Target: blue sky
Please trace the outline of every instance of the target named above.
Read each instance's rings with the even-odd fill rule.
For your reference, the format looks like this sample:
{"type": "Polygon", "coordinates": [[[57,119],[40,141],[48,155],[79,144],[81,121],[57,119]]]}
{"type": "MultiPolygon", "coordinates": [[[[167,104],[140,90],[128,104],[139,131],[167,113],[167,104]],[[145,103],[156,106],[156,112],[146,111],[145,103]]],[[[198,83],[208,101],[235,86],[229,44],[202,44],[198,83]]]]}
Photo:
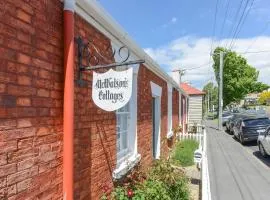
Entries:
{"type": "MultiPolygon", "coordinates": [[[[173,0],[167,1],[155,0],[130,0],[126,1],[122,0],[99,0],[100,3],[108,12],[129,34],[134,40],[168,72],[175,68],[181,67],[187,69],[202,65],[209,62],[209,54],[212,42],[212,39],[216,0],[173,0]],[[200,55],[201,59],[197,59],[200,55]],[[191,60],[198,60],[196,62],[191,60]]],[[[253,0],[248,0],[247,9],[251,8],[247,16],[232,49],[243,53],[250,46],[249,51],[255,51],[270,50],[270,45],[264,44],[270,42],[270,11],[270,0],[254,0],[252,7],[251,4],[253,0]]],[[[242,0],[218,0],[217,18],[216,22],[215,37],[213,48],[219,44],[229,44],[233,34],[229,34],[240,18],[245,5],[246,0],[244,0],[240,11],[238,10],[242,0]],[[229,7],[222,35],[221,30],[226,12],[226,6],[229,1],[229,7]]],[[[213,75],[208,63],[206,66],[200,69],[187,71],[184,80],[191,82],[194,85],[201,88],[203,84],[209,80],[213,75]]],[[[266,68],[270,66],[270,62],[262,62],[261,59],[266,59],[270,57],[265,52],[264,55],[259,55],[260,59],[255,58],[259,56],[245,54],[250,63],[263,72],[260,76],[260,80],[270,84],[269,80],[265,75],[266,71],[269,77],[270,73],[266,68]]]]}

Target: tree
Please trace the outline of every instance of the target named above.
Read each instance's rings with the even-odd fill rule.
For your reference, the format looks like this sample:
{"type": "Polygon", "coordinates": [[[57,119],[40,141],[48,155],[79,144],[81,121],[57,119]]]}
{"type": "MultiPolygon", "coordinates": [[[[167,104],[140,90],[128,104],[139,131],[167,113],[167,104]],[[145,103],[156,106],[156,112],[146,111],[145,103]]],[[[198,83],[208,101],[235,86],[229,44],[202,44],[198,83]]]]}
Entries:
{"type": "Polygon", "coordinates": [[[219,52],[222,51],[224,52],[224,57],[223,80],[223,105],[224,107],[234,102],[238,102],[242,99],[249,93],[257,92],[261,92],[269,88],[269,86],[261,82],[257,82],[259,73],[255,68],[248,64],[246,59],[239,55],[235,52],[219,47],[217,47],[214,52],[213,57],[214,62],[213,66],[217,82],[219,83],[219,67],[220,59],[219,52]]]}
{"type": "Polygon", "coordinates": [[[260,104],[266,105],[270,100],[270,91],[266,91],[262,93],[261,93],[258,101],[259,101],[260,104]]]}
{"type": "Polygon", "coordinates": [[[205,99],[204,103],[205,101],[204,107],[205,107],[204,109],[206,110],[208,103],[208,97],[209,99],[209,107],[211,111],[213,107],[213,104],[216,109],[218,105],[218,90],[217,86],[215,86],[213,82],[210,82],[208,83],[203,87],[203,91],[207,94],[205,95],[205,99]]]}

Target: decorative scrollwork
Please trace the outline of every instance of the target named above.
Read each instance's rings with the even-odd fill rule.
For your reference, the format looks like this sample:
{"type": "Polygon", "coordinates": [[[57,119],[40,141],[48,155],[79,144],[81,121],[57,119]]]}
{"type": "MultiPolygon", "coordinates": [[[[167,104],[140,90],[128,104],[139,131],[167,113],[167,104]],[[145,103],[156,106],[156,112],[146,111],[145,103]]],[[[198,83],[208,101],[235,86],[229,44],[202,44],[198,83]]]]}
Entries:
{"type": "Polygon", "coordinates": [[[79,36],[76,40],[76,41],[78,45],[78,51],[79,59],[81,60],[81,64],[80,67],[88,67],[99,65],[101,62],[101,60],[106,62],[107,63],[111,63],[111,61],[115,59],[116,53],[118,54],[117,56],[120,60],[119,59],[117,63],[122,63],[127,62],[130,56],[130,50],[125,45],[121,47],[117,50],[109,45],[108,46],[105,51],[110,52],[112,52],[111,55],[105,57],[102,54],[98,49],[93,42],[94,41],[89,41],[85,43],[79,36]],[[82,63],[83,59],[86,63],[87,64],[83,66],[82,63]]]}
{"type": "Polygon", "coordinates": [[[79,85],[83,85],[82,77],[82,73],[80,72],[84,71],[102,68],[106,68],[126,65],[130,65],[142,63],[146,62],[143,60],[128,61],[130,57],[130,51],[128,47],[124,45],[125,46],[122,46],[117,50],[109,45],[105,48],[105,52],[110,52],[110,55],[103,56],[101,52],[99,50],[95,45],[93,41],[84,42],[82,38],[78,37],[74,39],[77,44],[78,64],[79,68],[78,75],[78,81],[79,85]],[[112,62],[114,59],[115,61],[117,57],[117,62],[112,62]],[[108,64],[103,64],[106,63],[108,64]]]}

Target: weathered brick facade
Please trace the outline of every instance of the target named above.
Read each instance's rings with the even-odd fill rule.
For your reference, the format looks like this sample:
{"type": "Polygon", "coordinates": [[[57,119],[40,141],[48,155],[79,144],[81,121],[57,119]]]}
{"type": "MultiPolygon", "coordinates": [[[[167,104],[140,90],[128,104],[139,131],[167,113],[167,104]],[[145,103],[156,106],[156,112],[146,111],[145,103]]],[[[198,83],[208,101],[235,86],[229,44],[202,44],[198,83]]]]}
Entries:
{"type": "MultiPolygon", "coordinates": [[[[63,135],[63,79],[64,75],[63,68],[63,5],[60,1],[52,0],[6,0],[0,7],[0,147],[0,199],[62,199],[62,183],[63,163],[62,159],[63,135]]],[[[88,86],[75,88],[74,173],[74,199],[98,199],[102,194],[102,187],[106,185],[113,188],[112,173],[116,165],[116,116],[114,112],[105,112],[94,105],[91,96],[91,90],[92,72],[84,72],[83,77],[88,86]]],[[[138,109],[137,115],[138,151],[141,155],[141,164],[146,167],[150,165],[153,160],[152,151],[152,97],[150,83],[151,81],[162,87],[161,108],[161,155],[166,156],[169,149],[166,141],[168,108],[167,104],[168,98],[167,82],[148,69],[145,65],[141,65],[138,74],[138,109]]],[[[95,45],[109,61],[114,61],[110,58],[111,52],[106,50],[111,41],[95,28],[79,16],[75,14],[75,35],[87,40],[93,40],[95,45]]],[[[179,123],[179,94],[177,90],[173,90],[173,128],[179,123]]],[[[77,70],[74,69],[75,79],[77,78],[77,70]]]]}
{"type": "Polygon", "coordinates": [[[0,21],[0,124],[0,199],[46,199],[62,199],[62,123],[63,85],[63,68],[62,13],[63,4],[58,1],[39,1],[7,0],[1,2],[0,21]]]}

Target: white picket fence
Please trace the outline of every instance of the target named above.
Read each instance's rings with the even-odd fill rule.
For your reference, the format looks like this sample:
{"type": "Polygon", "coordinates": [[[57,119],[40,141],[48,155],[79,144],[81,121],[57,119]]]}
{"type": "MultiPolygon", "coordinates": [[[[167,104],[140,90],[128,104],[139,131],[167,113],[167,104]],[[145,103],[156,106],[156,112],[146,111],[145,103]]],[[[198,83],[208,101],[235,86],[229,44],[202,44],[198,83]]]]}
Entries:
{"type": "Polygon", "coordinates": [[[199,142],[199,149],[202,153],[201,167],[202,195],[202,200],[211,200],[210,182],[209,175],[208,167],[207,150],[207,136],[205,127],[202,125],[197,125],[196,130],[195,132],[194,126],[190,126],[187,133],[180,133],[179,136],[179,140],[193,139],[199,142]]]}
{"type": "Polygon", "coordinates": [[[203,150],[203,134],[204,126],[202,125],[198,125],[194,126],[188,126],[188,131],[183,133],[178,134],[179,140],[184,140],[189,139],[196,140],[199,144],[199,148],[202,148],[203,150]]]}

